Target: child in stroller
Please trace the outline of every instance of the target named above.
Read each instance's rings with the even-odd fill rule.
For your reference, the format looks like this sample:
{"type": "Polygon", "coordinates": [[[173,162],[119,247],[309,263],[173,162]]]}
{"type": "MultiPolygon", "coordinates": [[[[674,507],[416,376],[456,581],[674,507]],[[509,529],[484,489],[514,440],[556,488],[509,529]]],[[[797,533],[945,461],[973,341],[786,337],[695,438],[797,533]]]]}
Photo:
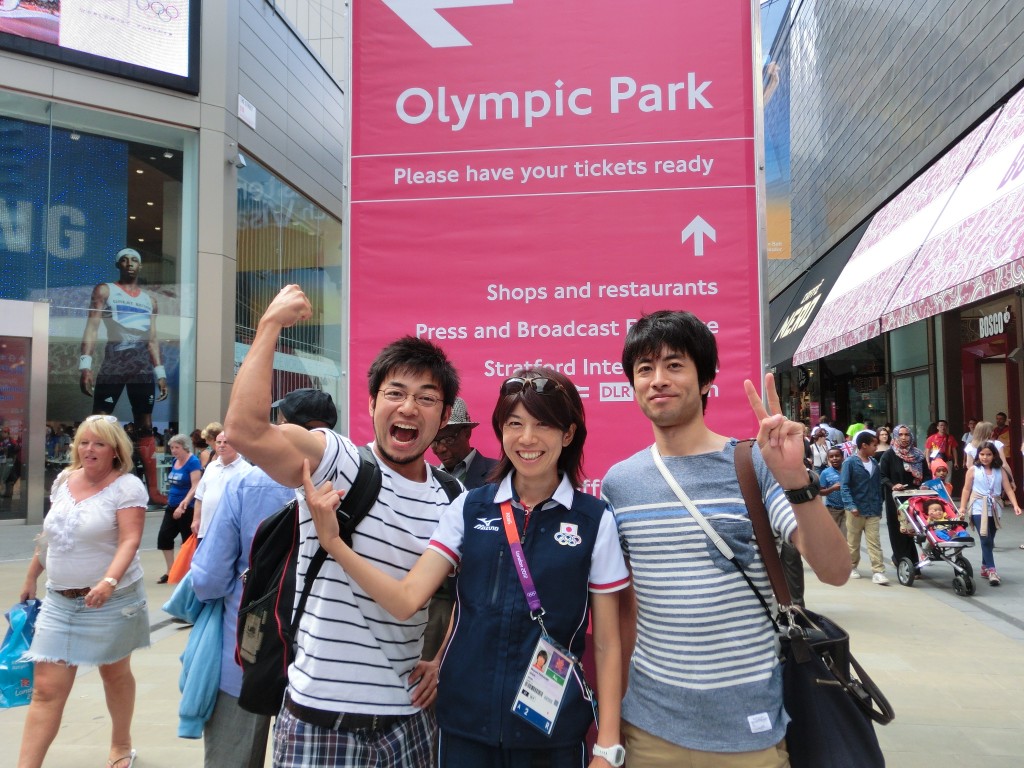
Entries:
{"type": "Polygon", "coordinates": [[[897,578],[905,586],[912,586],[915,578],[923,569],[936,562],[948,562],[954,570],[953,586],[958,595],[974,595],[973,568],[963,555],[962,550],[974,546],[974,540],[967,531],[965,523],[944,492],[923,489],[914,491],[894,491],[893,495],[905,519],[907,535],[913,535],[922,546],[922,558],[917,564],[904,557],[897,565],[897,578]]]}

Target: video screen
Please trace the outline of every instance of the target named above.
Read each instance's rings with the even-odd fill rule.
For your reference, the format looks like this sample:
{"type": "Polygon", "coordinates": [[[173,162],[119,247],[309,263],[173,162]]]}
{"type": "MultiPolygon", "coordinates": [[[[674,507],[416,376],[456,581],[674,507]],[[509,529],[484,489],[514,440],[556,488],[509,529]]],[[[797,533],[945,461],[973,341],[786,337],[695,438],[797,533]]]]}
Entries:
{"type": "Polygon", "coordinates": [[[192,93],[198,93],[199,0],[0,0],[0,48],[6,49],[192,93]]]}

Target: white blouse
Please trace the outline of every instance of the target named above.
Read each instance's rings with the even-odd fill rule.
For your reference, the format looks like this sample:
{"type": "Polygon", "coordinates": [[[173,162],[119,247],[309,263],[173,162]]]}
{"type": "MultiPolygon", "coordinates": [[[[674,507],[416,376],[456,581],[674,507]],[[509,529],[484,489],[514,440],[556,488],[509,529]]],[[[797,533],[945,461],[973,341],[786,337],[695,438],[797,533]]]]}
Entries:
{"type": "MultiPolygon", "coordinates": [[[[62,473],[55,482],[51,492],[51,508],[45,517],[43,526],[48,546],[46,558],[47,584],[50,589],[72,589],[92,586],[104,578],[117,549],[118,540],[117,511],[133,507],[147,508],[148,493],[144,485],[134,474],[123,474],[98,493],[80,502],[76,501],[70,492],[66,474],[62,473]]],[[[144,576],[137,550],[131,563],[119,582],[119,589],[131,584],[144,576]]]]}

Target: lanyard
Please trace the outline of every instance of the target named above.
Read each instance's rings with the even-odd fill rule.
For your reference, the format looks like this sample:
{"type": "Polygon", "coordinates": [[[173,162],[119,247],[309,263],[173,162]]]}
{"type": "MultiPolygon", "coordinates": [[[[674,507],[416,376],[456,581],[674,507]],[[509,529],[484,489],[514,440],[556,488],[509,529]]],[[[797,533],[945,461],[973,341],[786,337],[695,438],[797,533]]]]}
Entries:
{"type": "Polygon", "coordinates": [[[540,617],[544,614],[538,594],[528,566],[514,517],[511,501],[505,501],[500,506],[505,534],[511,551],[515,569],[531,612],[531,617],[540,623],[542,630],[546,634],[540,617]]]}

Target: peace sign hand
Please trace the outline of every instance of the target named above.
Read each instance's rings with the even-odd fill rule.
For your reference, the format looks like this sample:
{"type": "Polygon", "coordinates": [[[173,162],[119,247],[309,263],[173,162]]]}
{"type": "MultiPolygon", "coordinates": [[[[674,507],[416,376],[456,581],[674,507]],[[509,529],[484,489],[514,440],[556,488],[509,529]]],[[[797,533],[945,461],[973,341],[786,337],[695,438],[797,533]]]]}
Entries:
{"type": "Polygon", "coordinates": [[[752,410],[759,423],[756,439],[766,464],[779,484],[785,489],[801,488],[807,484],[807,472],[804,462],[804,428],[802,424],[787,419],[782,415],[780,401],[775,386],[773,373],[766,373],[764,384],[764,389],[768,397],[767,408],[750,380],[744,380],[744,387],[752,410]]]}

